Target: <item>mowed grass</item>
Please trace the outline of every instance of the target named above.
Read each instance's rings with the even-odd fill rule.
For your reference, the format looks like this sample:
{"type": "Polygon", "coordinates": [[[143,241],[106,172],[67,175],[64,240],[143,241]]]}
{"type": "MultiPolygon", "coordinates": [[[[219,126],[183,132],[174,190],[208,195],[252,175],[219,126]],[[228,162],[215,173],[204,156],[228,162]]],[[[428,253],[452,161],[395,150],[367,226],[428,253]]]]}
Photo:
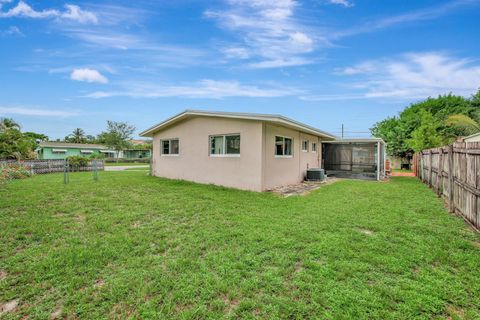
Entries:
{"type": "Polygon", "coordinates": [[[91,173],[72,173],[69,185],[63,185],[63,175],[53,174],[10,183],[0,190],[0,304],[19,305],[0,316],[5,319],[65,317],[71,319],[137,318],[146,319],[176,318],[183,319],[227,318],[260,319],[396,319],[429,318],[480,319],[480,236],[466,227],[462,219],[447,214],[441,201],[429,189],[414,178],[394,178],[389,182],[341,181],[323,187],[306,196],[281,198],[273,194],[249,192],[150,177],[143,172],[126,171],[122,172],[101,172],[98,182],[93,181],[91,173]]]}

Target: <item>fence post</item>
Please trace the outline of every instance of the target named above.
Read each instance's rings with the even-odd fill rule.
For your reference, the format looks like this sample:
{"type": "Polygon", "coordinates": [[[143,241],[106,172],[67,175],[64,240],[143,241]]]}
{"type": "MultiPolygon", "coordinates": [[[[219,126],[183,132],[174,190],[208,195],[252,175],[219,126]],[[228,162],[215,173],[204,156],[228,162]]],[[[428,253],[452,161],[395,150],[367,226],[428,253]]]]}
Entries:
{"type": "Polygon", "coordinates": [[[453,213],[455,212],[454,193],[454,168],[453,170],[454,160],[453,145],[449,145],[448,148],[448,183],[449,187],[448,204],[449,212],[453,213]]]}
{"type": "Polygon", "coordinates": [[[68,159],[65,160],[64,173],[64,184],[68,184],[69,182],[69,164],[68,159]]]}
{"type": "Polygon", "coordinates": [[[98,181],[98,177],[97,164],[97,160],[93,159],[95,160],[92,160],[93,170],[93,177],[94,181],[98,181]]]}
{"type": "Polygon", "coordinates": [[[441,188],[442,190],[443,182],[443,147],[439,148],[439,163],[437,171],[437,184],[436,188],[437,190],[437,194],[440,196],[442,193],[441,188]]]}
{"type": "Polygon", "coordinates": [[[433,156],[432,150],[430,148],[429,153],[429,167],[428,178],[428,182],[429,186],[433,188],[432,174],[433,156]]]}

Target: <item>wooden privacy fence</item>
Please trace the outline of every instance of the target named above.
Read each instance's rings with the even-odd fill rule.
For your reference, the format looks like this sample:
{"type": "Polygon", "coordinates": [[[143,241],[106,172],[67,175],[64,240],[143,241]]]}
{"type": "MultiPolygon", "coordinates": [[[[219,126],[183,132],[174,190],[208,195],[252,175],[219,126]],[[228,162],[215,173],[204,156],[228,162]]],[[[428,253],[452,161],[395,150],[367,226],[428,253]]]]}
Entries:
{"type": "Polygon", "coordinates": [[[449,146],[425,150],[416,154],[414,161],[416,166],[416,176],[431,187],[438,195],[443,197],[447,200],[449,212],[461,215],[478,230],[480,229],[480,142],[471,142],[469,143],[455,143],[449,146]]]}

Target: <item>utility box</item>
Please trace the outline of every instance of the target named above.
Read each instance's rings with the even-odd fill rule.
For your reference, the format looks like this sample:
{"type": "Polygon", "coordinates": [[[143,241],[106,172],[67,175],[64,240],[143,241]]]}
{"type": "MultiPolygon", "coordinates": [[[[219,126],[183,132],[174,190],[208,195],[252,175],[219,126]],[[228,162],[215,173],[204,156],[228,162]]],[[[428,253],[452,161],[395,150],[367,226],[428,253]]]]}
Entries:
{"type": "Polygon", "coordinates": [[[318,168],[309,168],[311,169],[307,169],[307,173],[306,180],[309,181],[323,181],[325,178],[325,173],[324,169],[318,168]]]}

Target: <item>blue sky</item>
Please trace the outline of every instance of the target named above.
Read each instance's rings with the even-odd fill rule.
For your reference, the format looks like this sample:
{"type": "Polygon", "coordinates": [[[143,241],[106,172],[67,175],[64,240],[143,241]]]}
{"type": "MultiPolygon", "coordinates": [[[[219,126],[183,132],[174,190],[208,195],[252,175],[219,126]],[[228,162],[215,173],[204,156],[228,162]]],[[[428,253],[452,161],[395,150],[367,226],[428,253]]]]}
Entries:
{"type": "Polygon", "coordinates": [[[349,136],[367,136],[366,131],[377,121],[396,114],[409,104],[427,97],[450,92],[466,96],[473,94],[480,86],[480,0],[381,1],[375,0],[265,0],[87,1],[36,1],[0,0],[0,116],[12,117],[21,123],[24,130],[45,133],[52,139],[64,137],[77,127],[81,127],[89,134],[96,134],[105,128],[106,120],[126,121],[135,125],[138,132],[184,109],[197,109],[269,113],[279,113],[338,135],[343,122],[349,136]]]}

